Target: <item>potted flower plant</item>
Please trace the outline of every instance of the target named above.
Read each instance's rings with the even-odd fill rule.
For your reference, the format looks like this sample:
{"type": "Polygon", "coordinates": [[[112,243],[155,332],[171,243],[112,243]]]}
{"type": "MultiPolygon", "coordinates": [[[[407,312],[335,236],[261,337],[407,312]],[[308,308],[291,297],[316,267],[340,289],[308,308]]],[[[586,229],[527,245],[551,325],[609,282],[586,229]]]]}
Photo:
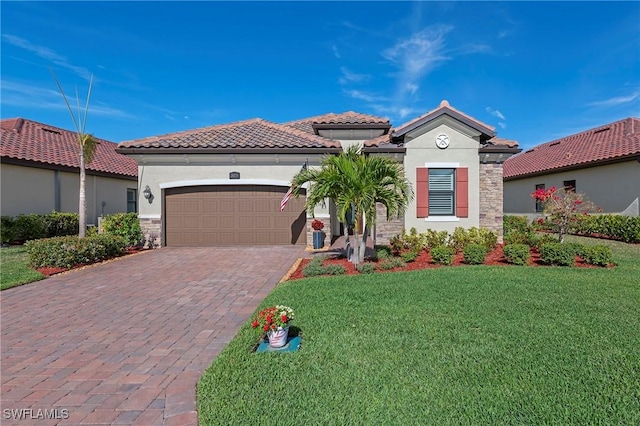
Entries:
{"type": "Polygon", "coordinates": [[[324,223],[318,219],[314,219],[311,224],[312,228],[314,229],[313,236],[313,249],[321,249],[324,245],[324,232],[322,231],[324,227],[324,223]]]}
{"type": "Polygon", "coordinates": [[[278,348],[286,346],[290,322],[294,319],[294,312],[292,308],[281,305],[271,306],[260,311],[252,323],[252,328],[258,328],[267,334],[269,345],[274,348],[278,348]]]}

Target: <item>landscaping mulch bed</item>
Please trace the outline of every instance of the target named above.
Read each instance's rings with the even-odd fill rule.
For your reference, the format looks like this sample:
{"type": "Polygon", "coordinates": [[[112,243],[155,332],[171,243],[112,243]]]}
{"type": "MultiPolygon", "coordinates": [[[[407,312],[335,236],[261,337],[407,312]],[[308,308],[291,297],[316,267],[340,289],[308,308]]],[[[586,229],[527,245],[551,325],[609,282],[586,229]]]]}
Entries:
{"type": "MultiPolygon", "coordinates": [[[[465,266],[464,260],[462,252],[458,253],[454,256],[453,262],[450,266],[438,264],[433,261],[429,252],[425,250],[421,252],[417,258],[412,262],[406,263],[405,267],[400,267],[384,271],[376,270],[376,273],[381,272],[389,272],[408,271],[448,267],[465,266]]],[[[496,266],[517,267],[507,262],[503,252],[503,245],[499,243],[494,250],[487,254],[484,265],[492,266],[496,266]]],[[[326,265],[335,264],[342,265],[345,269],[345,275],[359,274],[352,263],[338,255],[329,255],[322,264],[326,265]]],[[[303,271],[304,268],[312,259],[303,259],[293,273],[289,276],[289,280],[292,280],[304,278],[303,271]]],[[[540,261],[540,256],[538,251],[532,249],[528,265],[532,266],[549,267],[540,261]]],[[[598,266],[592,265],[585,262],[577,255],[574,267],[585,268],[598,268],[598,266]]],[[[379,263],[369,260],[364,260],[369,263],[379,263]]]]}

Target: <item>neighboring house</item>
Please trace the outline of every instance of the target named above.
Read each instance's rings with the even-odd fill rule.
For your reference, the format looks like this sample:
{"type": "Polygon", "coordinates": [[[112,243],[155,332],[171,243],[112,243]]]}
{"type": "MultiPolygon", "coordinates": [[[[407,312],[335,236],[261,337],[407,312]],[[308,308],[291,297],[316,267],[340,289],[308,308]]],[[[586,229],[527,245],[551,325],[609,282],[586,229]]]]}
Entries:
{"type": "Polygon", "coordinates": [[[570,187],[579,192],[583,193],[606,213],[617,213],[635,216],[639,216],[640,178],[640,118],[628,118],[621,120],[569,136],[542,144],[508,159],[504,165],[504,214],[538,216],[542,211],[542,205],[534,200],[530,194],[540,188],[557,188],[570,187]]]}
{"type": "MultiPolygon", "coordinates": [[[[2,215],[13,216],[32,213],[45,214],[53,211],[66,212],[78,212],[79,196],[79,163],[76,133],[41,123],[21,118],[0,119],[1,135],[1,168],[1,199],[0,210],[2,215]]],[[[93,160],[86,168],[86,176],[87,224],[97,224],[98,215],[137,210],[137,165],[135,161],[116,152],[117,143],[95,138],[98,142],[93,160]]]]}
{"type": "MultiPolygon", "coordinates": [[[[430,228],[453,231],[457,227],[485,227],[502,233],[502,161],[519,151],[516,142],[495,138],[494,129],[455,109],[444,100],[439,107],[395,129],[387,119],[353,112],[323,115],[281,124],[256,119],[119,143],[118,151],[135,159],[139,165],[139,186],[147,190],[148,198],[140,197],[139,218],[147,237],[158,236],[163,245],[194,246],[243,244],[311,244],[311,216],[304,211],[304,190],[300,199],[292,198],[281,213],[280,202],[290,185],[291,178],[305,165],[317,167],[325,155],[337,154],[351,144],[360,144],[368,155],[387,155],[402,163],[417,195],[404,217],[387,223],[383,207],[379,208],[378,222],[373,233],[377,243],[386,243],[391,236],[414,226],[420,233],[430,228]]],[[[325,222],[329,236],[341,235],[342,227],[336,218],[336,209],[331,201],[324,206],[316,206],[314,215],[325,222]]]]}

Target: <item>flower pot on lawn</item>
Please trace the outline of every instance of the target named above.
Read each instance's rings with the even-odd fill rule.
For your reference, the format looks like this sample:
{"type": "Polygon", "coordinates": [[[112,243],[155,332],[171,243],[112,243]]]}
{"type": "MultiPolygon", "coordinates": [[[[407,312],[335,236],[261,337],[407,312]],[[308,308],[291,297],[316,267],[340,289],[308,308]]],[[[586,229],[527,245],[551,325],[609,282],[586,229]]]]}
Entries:
{"type": "Polygon", "coordinates": [[[288,338],[289,325],[285,327],[279,327],[275,330],[271,330],[267,332],[267,336],[269,344],[272,348],[280,348],[286,345],[288,338]]]}

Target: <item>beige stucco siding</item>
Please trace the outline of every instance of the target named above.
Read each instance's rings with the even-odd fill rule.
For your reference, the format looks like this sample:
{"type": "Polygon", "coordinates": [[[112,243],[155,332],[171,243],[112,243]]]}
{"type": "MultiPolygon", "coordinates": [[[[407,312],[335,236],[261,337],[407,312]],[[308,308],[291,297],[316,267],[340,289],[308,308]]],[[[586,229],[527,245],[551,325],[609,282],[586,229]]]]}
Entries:
{"type": "Polygon", "coordinates": [[[6,164],[2,164],[0,168],[1,190],[1,215],[14,216],[25,213],[35,213],[42,214],[51,212],[55,205],[54,171],[50,170],[6,164]]]}
{"type": "MultiPolygon", "coordinates": [[[[1,214],[12,216],[31,213],[46,214],[56,209],[56,171],[32,167],[3,164],[1,168],[1,214]]],[[[127,188],[137,189],[137,182],[133,180],[86,175],[85,186],[87,205],[87,224],[97,224],[97,218],[101,213],[108,214],[126,212],[127,208],[127,188]],[[102,207],[102,201],[106,203],[103,211],[102,207]]],[[[59,181],[59,203],[58,210],[62,212],[78,212],[79,199],[79,174],[68,172],[57,172],[59,181]]]]}
{"type": "MultiPolygon", "coordinates": [[[[243,156],[215,155],[180,157],[182,156],[165,155],[152,157],[146,156],[138,171],[140,184],[139,203],[139,213],[141,218],[160,218],[162,213],[162,190],[171,187],[206,185],[233,185],[252,184],[276,185],[286,187],[290,186],[291,178],[300,171],[303,164],[307,159],[310,167],[318,166],[322,157],[318,155],[301,156],[297,155],[289,158],[285,155],[249,155],[243,156]],[[142,191],[148,185],[154,197],[150,204],[143,196],[142,191]],[[230,172],[240,172],[240,179],[229,179],[230,172]]],[[[324,208],[320,205],[314,210],[317,217],[329,217],[328,203],[324,208]]]]}
{"type": "Polygon", "coordinates": [[[526,214],[533,215],[535,211],[535,203],[530,194],[534,191],[537,184],[544,184],[547,189],[553,186],[562,187],[564,181],[575,180],[577,191],[583,193],[606,213],[619,213],[625,211],[633,204],[637,205],[640,194],[640,162],[633,160],[626,162],[606,165],[509,181],[504,181],[504,208],[505,214],[526,214]]]}
{"type": "Polygon", "coordinates": [[[478,142],[468,135],[443,124],[418,135],[413,139],[406,143],[405,172],[415,191],[417,190],[416,171],[417,167],[427,167],[436,163],[456,165],[456,167],[467,167],[469,172],[469,218],[458,218],[454,220],[442,221],[435,217],[421,218],[416,218],[416,199],[410,204],[405,219],[405,226],[407,230],[414,227],[421,233],[428,229],[452,231],[458,226],[466,228],[479,227],[479,173],[478,142]],[[441,149],[435,146],[435,139],[441,132],[448,135],[451,143],[447,149],[441,149]]]}

